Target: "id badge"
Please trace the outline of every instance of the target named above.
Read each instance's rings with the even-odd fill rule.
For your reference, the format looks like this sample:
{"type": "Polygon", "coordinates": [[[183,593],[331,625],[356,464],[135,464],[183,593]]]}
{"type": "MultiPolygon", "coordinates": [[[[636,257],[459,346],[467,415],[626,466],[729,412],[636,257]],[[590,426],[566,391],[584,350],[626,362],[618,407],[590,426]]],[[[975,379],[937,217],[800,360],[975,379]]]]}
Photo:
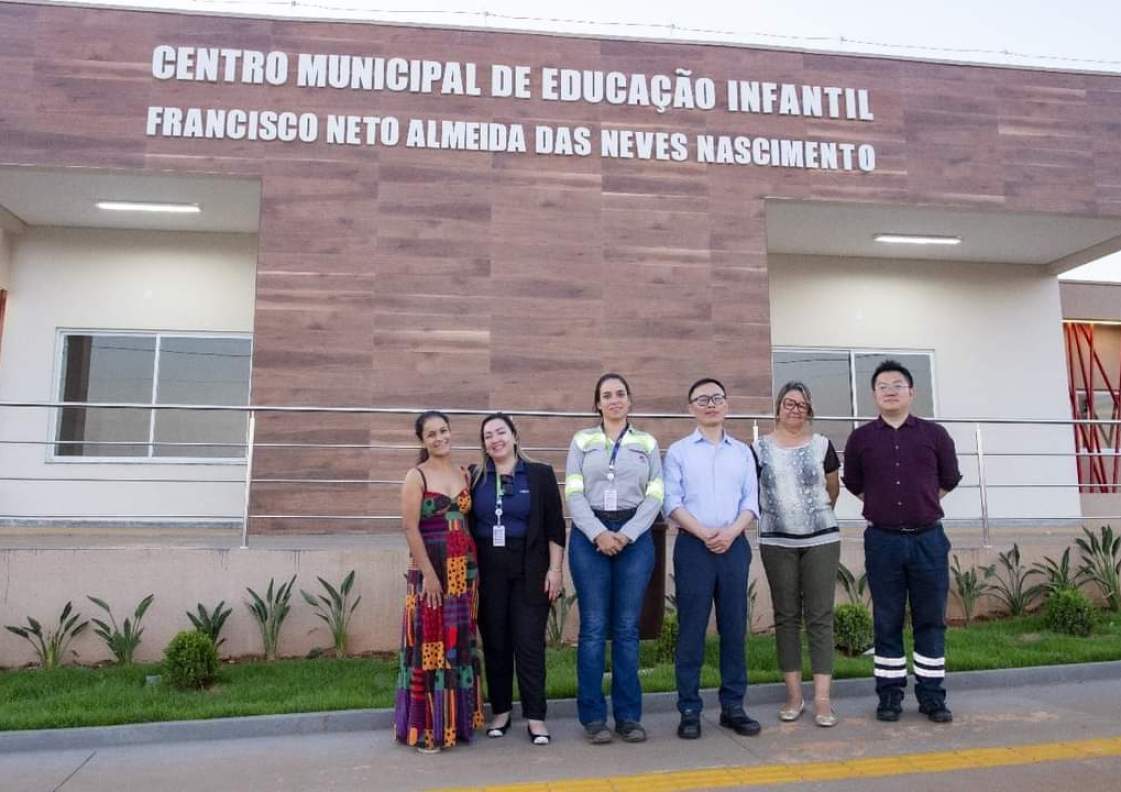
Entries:
{"type": "Polygon", "coordinates": [[[617,489],[611,488],[604,491],[604,511],[613,512],[618,510],[617,501],[617,489]]]}
{"type": "Polygon", "coordinates": [[[500,524],[493,525],[492,534],[492,547],[506,547],[505,525],[500,524]]]}

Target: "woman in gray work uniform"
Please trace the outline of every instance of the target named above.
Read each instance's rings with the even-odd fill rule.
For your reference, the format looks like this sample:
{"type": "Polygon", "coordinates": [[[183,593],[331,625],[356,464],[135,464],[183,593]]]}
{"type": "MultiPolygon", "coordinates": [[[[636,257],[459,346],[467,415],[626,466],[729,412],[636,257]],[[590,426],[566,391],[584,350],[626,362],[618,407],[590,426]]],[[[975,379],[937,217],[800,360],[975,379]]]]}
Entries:
{"type": "Polygon", "coordinates": [[[592,744],[611,743],[614,734],[608,729],[606,702],[602,690],[606,636],[612,634],[612,675],[611,692],[615,731],[626,742],[643,742],[647,736],[641,724],[642,694],[638,674],[639,622],[644,596],[654,564],[654,549],[649,529],[661,509],[664,493],[659,448],[654,437],[631,426],[628,417],[631,406],[629,385],[620,374],[610,373],[601,376],[595,386],[595,407],[603,419],[598,426],[578,431],[573,437],[566,463],[565,494],[574,526],[569,543],[570,568],[578,599],[580,625],[577,655],[578,715],[592,744]]]}

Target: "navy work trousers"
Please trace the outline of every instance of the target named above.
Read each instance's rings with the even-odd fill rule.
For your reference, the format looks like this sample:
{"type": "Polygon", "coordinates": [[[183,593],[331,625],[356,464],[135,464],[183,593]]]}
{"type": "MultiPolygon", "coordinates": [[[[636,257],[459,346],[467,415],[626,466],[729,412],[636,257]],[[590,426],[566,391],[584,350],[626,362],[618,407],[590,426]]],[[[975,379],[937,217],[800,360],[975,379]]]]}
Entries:
{"type": "Polygon", "coordinates": [[[675,664],[679,712],[695,715],[701,712],[700,675],[704,657],[705,634],[713,604],[716,608],[721,679],[719,698],[721,708],[727,712],[742,709],[748,683],[745,650],[748,599],[747,594],[749,565],[751,558],[750,546],[743,534],[736,538],[724,554],[710,552],[701,540],[682,530],[676,538],[673,557],[679,632],[675,664]]]}
{"type": "Polygon", "coordinates": [[[948,554],[951,544],[939,524],[923,532],[908,532],[868,527],[864,534],[866,572],[873,603],[876,690],[881,696],[905,688],[907,675],[903,636],[905,609],[909,599],[914,637],[913,664],[916,697],[922,705],[942,705],[946,699],[943,684],[945,673],[945,614],[949,584],[948,554]]]}

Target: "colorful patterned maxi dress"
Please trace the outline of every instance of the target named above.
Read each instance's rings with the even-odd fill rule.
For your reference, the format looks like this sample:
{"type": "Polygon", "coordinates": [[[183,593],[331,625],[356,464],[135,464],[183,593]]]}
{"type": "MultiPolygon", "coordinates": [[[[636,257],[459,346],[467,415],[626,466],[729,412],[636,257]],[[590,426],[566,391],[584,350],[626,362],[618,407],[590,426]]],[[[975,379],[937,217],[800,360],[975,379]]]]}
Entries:
{"type": "Polygon", "coordinates": [[[426,607],[422,598],[422,575],[413,562],[406,576],[407,583],[395,707],[395,740],[407,745],[433,748],[454,746],[459,740],[470,741],[474,728],[483,726],[482,695],[476,641],[478,581],[476,548],[463,516],[471,511],[470,491],[465,487],[454,500],[443,494],[425,489],[418,526],[431,562],[443,579],[443,606],[426,607]]]}

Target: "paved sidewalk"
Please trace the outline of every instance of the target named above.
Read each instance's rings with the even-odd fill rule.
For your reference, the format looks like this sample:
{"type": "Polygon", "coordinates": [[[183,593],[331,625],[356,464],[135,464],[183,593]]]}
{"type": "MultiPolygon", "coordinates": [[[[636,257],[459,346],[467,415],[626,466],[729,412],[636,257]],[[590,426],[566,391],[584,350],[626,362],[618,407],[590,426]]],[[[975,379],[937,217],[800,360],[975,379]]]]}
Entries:
{"type": "MultiPolygon", "coordinates": [[[[819,729],[807,718],[793,724],[779,724],[772,704],[748,709],[764,723],[763,735],[744,739],[716,725],[714,712],[706,712],[702,740],[685,742],[675,737],[676,715],[671,712],[650,713],[645,720],[651,739],[643,745],[586,746],[578,723],[570,718],[553,719],[554,744],[545,748],[530,746],[520,720],[503,740],[480,739],[437,756],[424,756],[393,743],[390,730],[213,741],[176,742],[80,750],[18,752],[0,755],[0,788],[16,791],[153,790],[404,790],[475,787],[550,782],[550,789],[694,789],[712,787],[711,775],[697,774],[694,782],[680,770],[724,767],[737,768],[813,763],[936,752],[961,754],[966,749],[1121,737],[1121,679],[964,691],[950,697],[956,723],[938,727],[917,714],[909,698],[904,718],[897,725],[875,722],[870,697],[848,697],[837,700],[842,723],[832,730],[819,729]]],[[[939,770],[944,759],[930,761],[926,770],[892,777],[851,776],[847,779],[796,784],[799,790],[933,790],[986,788],[986,792],[1070,789],[1088,792],[1121,790],[1121,741],[1097,758],[1055,760],[1046,750],[1022,753],[1002,766],[939,770]]]]}

